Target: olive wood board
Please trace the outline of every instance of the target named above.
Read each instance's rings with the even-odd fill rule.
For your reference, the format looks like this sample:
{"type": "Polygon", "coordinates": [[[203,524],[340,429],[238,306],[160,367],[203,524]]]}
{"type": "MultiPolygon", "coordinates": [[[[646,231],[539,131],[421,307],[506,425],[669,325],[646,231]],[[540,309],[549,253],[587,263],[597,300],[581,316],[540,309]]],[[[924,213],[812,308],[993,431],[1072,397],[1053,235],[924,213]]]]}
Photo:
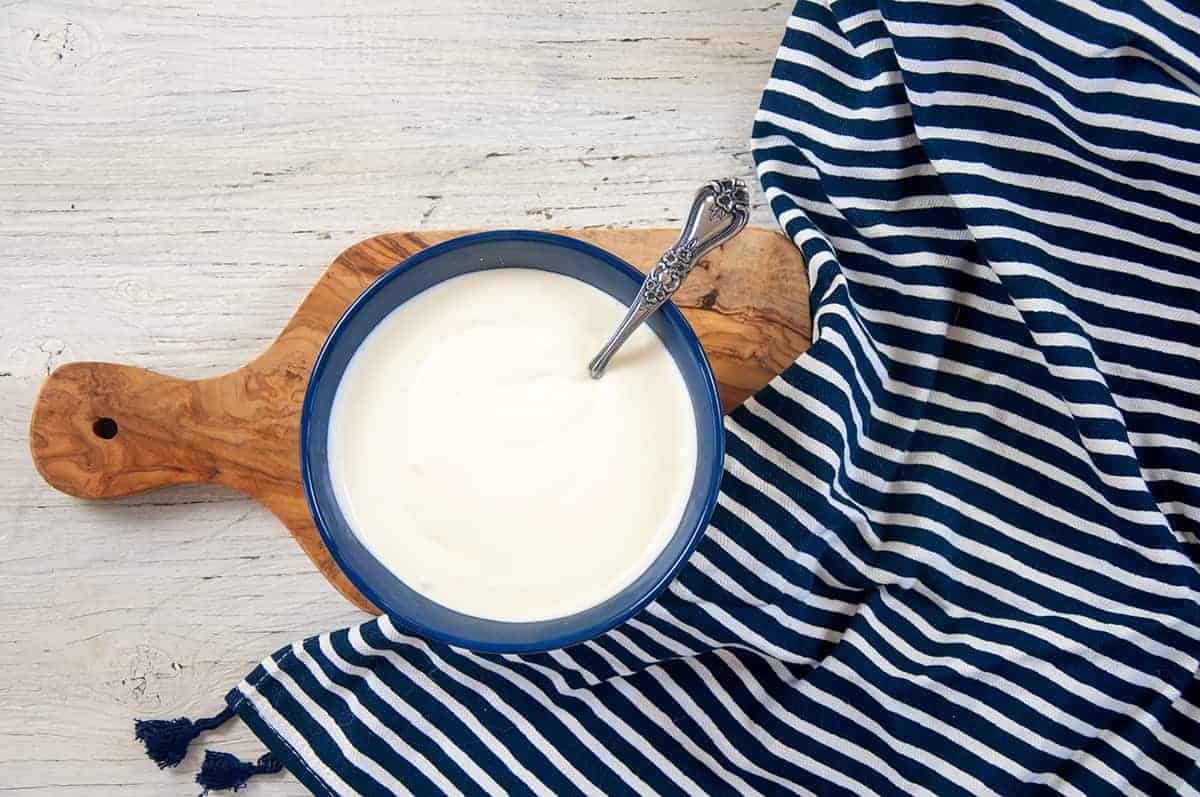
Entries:
{"type": "MultiPolygon", "coordinates": [[[[37,399],[31,420],[30,445],[36,468],[53,488],[80,498],[117,498],[179,483],[214,483],[231,487],[260,501],[280,519],[324,576],[347,598],[366,611],[377,611],[344,576],[325,547],[312,520],[301,483],[298,446],[301,408],[311,368],[327,335],[348,305],[379,275],[417,251],[466,232],[432,231],[383,234],[352,245],[332,262],[273,344],[249,364],[221,376],[195,380],[181,379],[130,366],[96,362],[63,364],[48,376],[37,399]]],[[[698,335],[712,365],[725,411],[738,405],[794,361],[810,344],[808,280],[800,251],[780,233],[752,227],[699,262],[674,299],[698,335]]],[[[669,229],[599,229],[557,231],[609,250],[645,271],[678,235],[669,229]]]]}

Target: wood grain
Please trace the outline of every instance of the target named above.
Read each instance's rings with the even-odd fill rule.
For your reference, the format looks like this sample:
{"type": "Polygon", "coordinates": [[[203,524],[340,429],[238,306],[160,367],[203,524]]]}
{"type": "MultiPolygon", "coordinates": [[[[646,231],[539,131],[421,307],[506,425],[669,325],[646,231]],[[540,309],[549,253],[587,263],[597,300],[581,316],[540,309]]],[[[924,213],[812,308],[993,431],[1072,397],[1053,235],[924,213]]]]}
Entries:
{"type": "MultiPolygon", "coordinates": [[[[105,502],[74,499],[48,487],[31,462],[27,430],[34,402],[45,377],[63,362],[104,360],[199,380],[235,370],[264,351],[338,252],[380,231],[435,229],[666,227],[676,225],[696,185],[732,173],[752,179],[751,124],[792,4],[767,0],[527,0],[203,0],[199,3],[3,0],[0,17],[0,536],[0,794],[39,797],[191,795],[204,747],[256,758],[264,748],[240,722],[208,734],[179,769],[157,770],[129,734],[132,717],[205,716],[263,656],[298,639],[361,621],[367,617],[337,595],[261,504],[219,485],[181,486],[105,502]]],[[[303,797],[308,791],[287,774],[253,780],[250,797],[303,797]]],[[[754,191],[752,224],[775,225],[762,193],[754,191]]]]}
{"type": "MultiPolygon", "coordinates": [[[[331,264],[274,343],[252,362],[227,374],[202,380],[180,379],[129,366],[91,362],[69,363],[48,376],[35,404],[30,425],[30,444],[34,465],[50,485],[70,495],[87,498],[117,498],[173,485],[215,482],[258,499],[280,519],[320,571],[346,597],[366,611],[375,610],[338,569],[313,524],[302,489],[298,457],[300,412],[309,374],[325,338],[347,306],[384,271],[426,246],[462,234],[451,232],[383,234],[350,247],[331,264]]],[[[676,298],[709,356],[725,410],[735,407],[796,359],[810,343],[806,277],[800,252],[778,233],[753,228],[701,260],[676,298]]],[[[645,270],[675,238],[676,230],[561,231],[605,247],[645,270]]]]}

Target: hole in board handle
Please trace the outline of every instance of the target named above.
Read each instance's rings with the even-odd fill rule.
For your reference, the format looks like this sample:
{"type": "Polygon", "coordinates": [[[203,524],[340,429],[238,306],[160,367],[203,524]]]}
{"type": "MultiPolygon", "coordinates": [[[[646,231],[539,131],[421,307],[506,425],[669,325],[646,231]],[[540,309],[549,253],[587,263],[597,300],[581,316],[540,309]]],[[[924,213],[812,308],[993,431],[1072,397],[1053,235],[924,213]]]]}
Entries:
{"type": "Polygon", "coordinates": [[[114,438],[118,433],[119,429],[118,425],[114,419],[107,417],[101,417],[96,420],[92,426],[93,433],[98,437],[106,440],[114,438]]]}

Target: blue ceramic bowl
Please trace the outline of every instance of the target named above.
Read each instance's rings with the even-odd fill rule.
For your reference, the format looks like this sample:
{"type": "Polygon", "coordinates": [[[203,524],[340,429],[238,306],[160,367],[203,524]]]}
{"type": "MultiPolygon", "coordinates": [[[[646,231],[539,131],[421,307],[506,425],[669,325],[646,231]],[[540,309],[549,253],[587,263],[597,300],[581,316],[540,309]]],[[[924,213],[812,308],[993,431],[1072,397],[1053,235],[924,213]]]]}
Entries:
{"type": "Polygon", "coordinates": [[[494,652],[528,652],[564,647],[604,633],[642,609],[674,578],[700,539],[716,503],[724,456],[722,412],[712,372],[697,338],[677,308],[669,303],[648,322],[669,350],[683,375],[692,401],[697,427],[697,464],[689,501],[677,530],[659,556],[632,584],[599,605],[566,617],[535,622],[503,622],[458,613],[421,595],[384,567],[356,537],[336,501],[327,463],[327,437],[332,403],[342,375],[358,346],[384,317],[408,299],[431,286],[461,274],[510,265],[541,268],[581,279],[627,304],[633,299],[643,276],[625,261],[596,246],[563,236],[529,231],[498,231],[459,237],[423,250],[383,274],[358,297],[333,328],[315,363],[301,414],[300,451],[302,477],[309,506],[325,545],[348,578],[368,599],[402,625],[423,636],[461,647],[494,652]]]}

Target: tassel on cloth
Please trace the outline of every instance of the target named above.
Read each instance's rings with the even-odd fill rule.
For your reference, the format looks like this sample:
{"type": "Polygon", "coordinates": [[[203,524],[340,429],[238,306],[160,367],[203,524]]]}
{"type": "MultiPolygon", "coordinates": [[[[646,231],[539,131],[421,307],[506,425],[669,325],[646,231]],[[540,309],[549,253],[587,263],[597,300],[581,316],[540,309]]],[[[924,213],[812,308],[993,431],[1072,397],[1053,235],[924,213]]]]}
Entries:
{"type": "Polygon", "coordinates": [[[233,717],[234,713],[232,708],[227,707],[214,717],[193,721],[187,718],[179,718],[171,720],[135,720],[135,738],[144,743],[148,756],[155,761],[160,769],[177,766],[186,756],[189,745],[200,733],[217,728],[233,717]]]}
{"type": "Polygon", "coordinates": [[[228,753],[207,750],[200,770],[196,777],[196,782],[203,787],[202,797],[212,791],[228,790],[237,791],[244,787],[249,779],[255,775],[276,773],[282,771],[282,764],[270,753],[265,754],[254,763],[247,763],[228,753]]]}

